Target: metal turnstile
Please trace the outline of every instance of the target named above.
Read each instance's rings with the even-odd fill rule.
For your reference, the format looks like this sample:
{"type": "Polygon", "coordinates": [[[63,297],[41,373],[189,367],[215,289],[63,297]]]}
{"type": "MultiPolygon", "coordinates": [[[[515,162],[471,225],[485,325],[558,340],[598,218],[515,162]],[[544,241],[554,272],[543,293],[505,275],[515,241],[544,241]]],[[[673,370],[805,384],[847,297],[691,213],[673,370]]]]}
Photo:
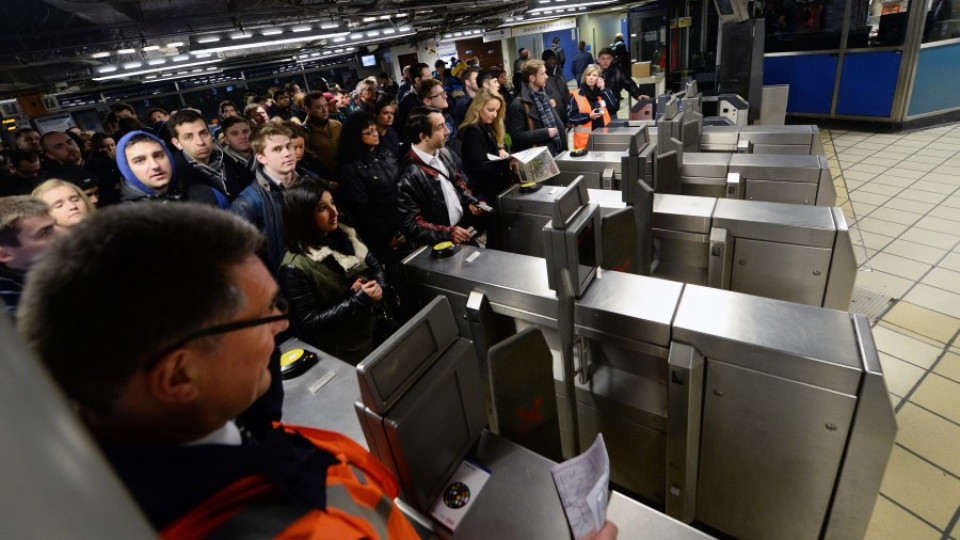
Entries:
{"type": "MultiPolygon", "coordinates": [[[[848,228],[842,212],[835,208],[660,194],[655,194],[653,208],[653,237],[658,246],[658,261],[653,271],[654,277],[843,310],[848,309],[856,274],[856,264],[848,228]]],[[[544,256],[543,242],[539,232],[551,217],[553,201],[563,187],[544,186],[536,193],[521,193],[517,186],[500,195],[499,225],[506,251],[535,256],[544,256]]],[[[599,204],[604,215],[626,208],[618,191],[588,190],[590,200],[599,204]]],[[[623,265],[620,259],[601,264],[607,269],[623,265]]],[[[620,232],[603,230],[601,237],[620,236],[620,232]]]]}
{"type": "MultiPolygon", "coordinates": [[[[574,326],[580,370],[588,377],[574,387],[579,443],[589,442],[599,432],[603,432],[611,459],[612,481],[666,508],[668,514],[688,522],[695,520],[732,536],[757,540],[792,538],[860,538],[864,535],[896,433],[895,420],[866,318],[848,313],[613,271],[599,271],[575,304],[574,326]]],[[[403,272],[413,294],[423,302],[439,294],[448,298],[463,337],[482,329],[489,344],[532,325],[540,328],[554,352],[560,349],[557,294],[547,286],[547,264],[543,258],[467,247],[447,259],[432,258],[424,248],[403,262],[403,272]],[[469,323],[468,298],[481,296],[491,311],[479,325],[469,323]]],[[[563,385],[557,385],[565,452],[572,447],[572,426],[563,385]]]]}

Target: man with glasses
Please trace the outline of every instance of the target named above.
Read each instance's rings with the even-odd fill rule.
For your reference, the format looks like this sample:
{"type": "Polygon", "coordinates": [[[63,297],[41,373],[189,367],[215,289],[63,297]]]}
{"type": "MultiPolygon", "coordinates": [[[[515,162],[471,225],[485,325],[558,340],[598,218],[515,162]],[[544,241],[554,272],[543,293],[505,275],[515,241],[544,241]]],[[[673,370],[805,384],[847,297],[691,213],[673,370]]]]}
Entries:
{"type": "Polygon", "coordinates": [[[65,242],[55,243],[32,274],[23,297],[18,330],[69,398],[151,524],[167,538],[236,537],[246,535],[285,538],[280,532],[320,538],[343,537],[418,538],[391,500],[397,495],[396,483],[386,468],[356,443],[337,433],[273,424],[280,419],[283,394],[275,337],[289,326],[277,286],[256,255],[264,239],[253,227],[227,213],[192,205],[153,205],[146,207],[122,207],[93,216],[65,242]]]}
{"type": "MultiPolygon", "coordinates": [[[[455,152],[458,156],[461,155],[460,148],[460,142],[457,136],[458,128],[448,101],[448,95],[441,80],[429,78],[422,81],[417,88],[417,94],[421,102],[422,106],[436,109],[440,111],[444,118],[447,128],[448,135],[446,142],[447,148],[455,152]]],[[[412,138],[411,144],[415,144],[417,140],[412,138]]]]}
{"type": "Polygon", "coordinates": [[[419,245],[432,245],[449,240],[457,245],[471,241],[475,235],[468,229],[479,222],[475,217],[481,215],[480,204],[468,188],[468,180],[459,157],[445,148],[449,132],[444,116],[439,109],[424,107],[413,111],[407,125],[408,137],[417,141],[411,148],[398,179],[398,201],[401,223],[401,230],[407,238],[419,245]]]}

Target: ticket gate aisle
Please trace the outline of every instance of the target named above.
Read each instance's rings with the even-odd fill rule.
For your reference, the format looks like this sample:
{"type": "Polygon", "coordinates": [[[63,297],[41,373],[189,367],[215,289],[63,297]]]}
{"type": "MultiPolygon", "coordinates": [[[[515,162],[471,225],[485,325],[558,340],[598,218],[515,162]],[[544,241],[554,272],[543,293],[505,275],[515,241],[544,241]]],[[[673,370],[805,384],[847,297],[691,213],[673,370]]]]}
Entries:
{"type": "MultiPolygon", "coordinates": [[[[895,436],[896,424],[867,320],[860,315],[612,271],[591,269],[591,225],[597,220],[568,208],[563,215],[571,216],[565,252],[560,257],[549,255],[558,244],[551,239],[547,259],[465,246],[448,258],[435,258],[424,248],[405,259],[402,269],[409,285],[421,301],[444,295],[455,312],[461,336],[474,336],[475,342],[489,346],[525,327],[539,326],[554,351],[564,351],[558,296],[549,286],[560,265],[570,270],[579,295],[572,315],[580,377],[571,396],[557,366],[558,390],[565,453],[577,442],[587,444],[602,431],[610,454],[613,482],[665,507],[668,514],[689,523],[694,520],[743,540],[863,538],[895,436]]],[[[581,211],[600,212],[598,207],[581,204],[581,211]]]]}
{"type": "Polygon", "coordinates": [[[728,153],[709,153],[690,151],[686,143],[658,128],[645,127],[601,128],[591,134],[591,145],[602,150],[589,151],[585,156],[573,157],[568,151],[554,158],[561,172],[558,182],[565,186],[580,174],[587,176],[588,187],[596,189],[619,189],[623,182],[621,160],[632,151],[637,152],[643,163],[642,177],[649,185],[657,187],[657,193],[665,192],[658,184],[661,174],[659,161],[667,152],[676,151],[679,164],[679,194],[824,206],[835,206],[837,197],[828,161],[825,156],[728,153]]]}
{"type": "MultiPolygon", "coordinates": [[[[423,343],[468,342],[456,336],[458,331],[449,306],[434,304],[412,320],[382,347],[368,357],[372,361],[363,370],[372,375],[372,363],[378,363],[377,375],[364,380],[364,398],[358,385],[359,369],[297,340],[289,340],[281,349],[303,348],[318,355],[319,362],[300,375],[285,381],[284,422],[337,431],[378,453],[365,431],[381,428],[374,423],[362,425],[355,410],[355,402],[367,403],[371,389],[387,392],[397,390],[388,414],[400,431],[408,429],[415,435],[393,439],[399,462],[418,462],[421,475],[459,463],[461,447],[451,451],[450,442],[461,443],[458,437],[469,431],[467,423],[458,421],[456,411],[464,410],[463,402],[452,408],[445,401],[458,401],[464,386],[449,378],[438,377],[433,368],[445,368],[437,353],[447,351],[441,347],[431,355],[423,343]],[[411,404],[425,404],[435,411],[431,414],[409,415],[411,404]],[[448,416],[442,430],[436,430],[436,414],[448,416]],[[417,436],[436,439],[415,444],[417,436]],[[401,381],[399,387],[390,387],[389,383],[401,381]],[[399,439],[408,443],[405,447],[395,443],[399,439]]],[[[491,476],[454,534],[434,523],[413,505],[405,493],[401,493],[399,505],[423,538],[451,538],[455,540],[484,540],[494,537],[506,540],[555,540],[571,537],[550,471],[555,462],[487,431],[470,435],[478,439],[470,450],[469,457],[490,469],[491,476]]],[[[653,537],[666,540],[708,540],[712,537],[614,491],[607,510],[607,518],[618,525],[620,540],[642,540],[653,537]]],[[[388,448],[383,453],[389,467],[396,468],[394,456],[388,448]]],[[[470,347],[473,370],[478,368],[476,355],[470,347]]]]}
{"type": "MultiPolygon", "coordinates": [[[[652,275],[659,278],[842,310],[848,310],[856,275],[856,263],[845,219],[839,208],[812,207],[774,203],[662,194],[654,194],[652,238],[659,248],[652,275]]],[[[498,228],[503,248],[507,252],[544,257],[544,245],[539,233],[551,218],[554,201],[564,188],[546,185],[536,192],[524,193],[519,186],[513,186],[499,196],[498,228]]],[[[625,229],[634,225],[604,220],[601,238],[603,268],[623,268],[624,254],[615,254],[613,244],[623,239],[625,229]]],[[[618,191],[590,189],[588,193],[589,201],[597,203],[606,217],[627,207],[618,191]]]]}

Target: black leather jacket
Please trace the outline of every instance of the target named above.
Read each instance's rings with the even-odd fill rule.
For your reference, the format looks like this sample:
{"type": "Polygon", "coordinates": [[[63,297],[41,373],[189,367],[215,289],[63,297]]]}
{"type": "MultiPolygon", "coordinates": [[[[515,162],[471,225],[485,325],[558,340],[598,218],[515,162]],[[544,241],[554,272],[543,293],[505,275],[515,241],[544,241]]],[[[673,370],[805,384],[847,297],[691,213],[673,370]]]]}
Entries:
{"type": "Polygon", "coordinates": [[[608,111],[611,116],[615,116],[620,107],[621,103],[622,92],[625,88],[629,95],[635,100],[639,99],[642,94],[638,86],[631,77],[626,77],[621,70],[615,63],[611,63],[610,67],[602,72],[602,77],[605,83],[605,88],[609,89],[617,99],[619,103],[608,105],[608,111]]]}
{"type": "Polygon", "coordinates": [[[451,239],[450,230],[454,224],[449,223],[449,217],[441,186],[437,179],[441,181],[452,181],[461,201],[464,219],[471,215],[468,206],[478,202],[468,187],[468,182],[459,157],[454,153],[442,148],[439,157],[453,178],[443,179],[436,170],[423,163],[412,148],[408,154],[398,182],[398,204],[401,217],[402,232],[412,241],[419,245],[430,245],[451,239]]]}

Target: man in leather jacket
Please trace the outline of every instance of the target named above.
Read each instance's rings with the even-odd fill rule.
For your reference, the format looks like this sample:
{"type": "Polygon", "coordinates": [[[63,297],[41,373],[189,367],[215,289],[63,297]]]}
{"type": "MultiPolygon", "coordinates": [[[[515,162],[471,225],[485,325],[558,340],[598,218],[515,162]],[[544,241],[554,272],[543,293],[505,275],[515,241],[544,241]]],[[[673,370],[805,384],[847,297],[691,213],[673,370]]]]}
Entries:
{"type": "Polygon", "coordinates": [[[415,141],[408,154],[398,181],[398,204],[401,216],[401,229],[407,238],[418,245],[430,245],[449,240],[458,245],[472,240],[473,236],[467,229],[482,212],[477,205],[478,201],[467,187],[467,177],[463,171],[461,159],[444,147],[448,132],[444,116],[439,109],[428,107],[413,110],[407,124],[408,137],[415,141]]]}

